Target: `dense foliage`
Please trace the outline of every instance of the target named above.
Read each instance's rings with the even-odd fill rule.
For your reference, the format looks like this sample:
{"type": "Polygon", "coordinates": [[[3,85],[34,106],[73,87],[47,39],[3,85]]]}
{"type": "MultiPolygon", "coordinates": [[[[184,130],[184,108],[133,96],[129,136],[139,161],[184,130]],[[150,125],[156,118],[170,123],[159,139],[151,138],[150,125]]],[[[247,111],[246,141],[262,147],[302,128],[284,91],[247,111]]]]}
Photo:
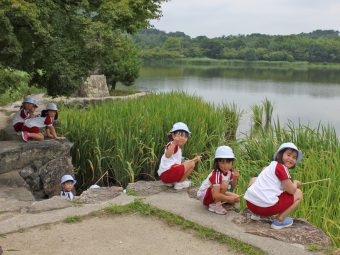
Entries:
{"type": "Polygon", "coordinates": [[[279,61],[298,61],[319,62],[340,63],[340,37],[338,31],[330,30],[319,30],[309,33],[303,33],[296,35],[291,35],[283,36],[277,35],[273,36],[261,34],[257,34],[230,36],[224,36],[210,39],[205,36],[200,36],[193,38],[181,32],[167,33],[154,29],[147,29],[140,32],[133,37],[135,41],[143,51],[142,56],[146,59],[154,58],[177,57],[207,57],[215,59],[238,59],[250,61],[256,60],[279,61]]]}
{"type": "Polygon", "coordinates": [[[159,18],[160,14],[160,3],[166,0],[112,0],[108,1],[88,0],[67,1],[55,0],[1,0],[0,5],[0,65],[4,67],[24,71],[31,77],[30,84],[37,84],[42,87],[46,87],[50,95],[69,94],[73,92],[91,72],[97,71],[106,74],[110,83],[114,86],[117,81],[130,85],[138,75],[139,64],[137,52],[132,42],[130,35],[142,28],[146,28],[150,19],[159,18]]]}

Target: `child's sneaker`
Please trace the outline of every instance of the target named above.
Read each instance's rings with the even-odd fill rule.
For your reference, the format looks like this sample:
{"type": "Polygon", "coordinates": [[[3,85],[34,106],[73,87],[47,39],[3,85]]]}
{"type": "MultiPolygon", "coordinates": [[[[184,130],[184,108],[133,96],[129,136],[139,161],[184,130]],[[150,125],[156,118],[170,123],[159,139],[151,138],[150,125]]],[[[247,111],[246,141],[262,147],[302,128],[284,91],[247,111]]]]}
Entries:
{"type": "Polygon", "coordinates": [[[276,229],[280,229],[284,228],[289,227],[292,225],[293,225],[293,219],[289,217],[287,217],[283,219],[282,222],[280,222],[276,219],[274,219],[273,224],[272,222],[271,228],[276,229]]]}
{"type": "Polygon", "coordinates": [[[257,215],[253,213],[252,212],[250,218],[255,221],[257,221],[261,220],[261,216],[257,215]]]}
{"type": "Polygon", "coordinates": [[[214,213],[219,214],[223,215],[227,213],[227,212],[223,207],[221,203],[222,202],[219,202],[215,203],[209,204],[208,210],[212,212],[216,212],[214,213]]]}
{"type": "Polygon", "coordinates": [[[26,131],[22,131],[21,133],[23,141],[27,142],[29,137],[28,136],[28,132],[26,131]]]}
{"type": "Polygon", "coordinates": [[[186,180],[182,182],[176,182],[174,186],[174,189],[177,190],[183,189],[185,188],[189,188],[191,184],[191,181],[187,180],[186,180]]]}

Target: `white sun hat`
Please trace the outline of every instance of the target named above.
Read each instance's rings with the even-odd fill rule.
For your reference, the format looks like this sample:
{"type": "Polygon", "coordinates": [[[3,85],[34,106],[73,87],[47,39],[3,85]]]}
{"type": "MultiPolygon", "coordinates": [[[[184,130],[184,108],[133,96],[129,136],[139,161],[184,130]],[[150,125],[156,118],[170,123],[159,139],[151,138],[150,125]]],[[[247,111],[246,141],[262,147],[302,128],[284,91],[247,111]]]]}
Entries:
{"type": "Polygon", "coordinates": [[[274,157],[274,161],[275,160],[278,153],[283,150],[289,148],[294,150],[297,151],[297,155],[296,164],[302,159],[302,153],[297,147],[294,143],[290,142],[285,143],[281,144],[279,148],[276,153],[275,152],[273,159],[274,157]]]}
{"type": "Polygon", "coordinates": [[[169,132],[171,133],[177,131],[182,130],[190,134],[192,133],[190,132],[188,127],[185,123],[181,122],[178,122],[174,124],[172,128],[169,132]]]}
{"type": "Polygon", "coordinates": [[[61,180],[61,184],[62,184],[68,181],[72,181],[74,186],[77,182],[71,175],[65,175],[63,176],[62,176],[61,180]]]}
{"type": "Polygon", "coordinates": [[[48,103],[46,107],[46,110],[49,110],[58,111],[56,104],[52,103],[48,103]]]}
{"type": "Polygon", "coordinates": [[[226,159],[236,159],[236,158],[232,150],[229,146],[219,146],[216,150],[215,155],[215,159],[219,158],[226,159]]]}
{"type": "Polygon", "coordinates": [[[23,103],[30,103],[34,105],[36,107],[38,107],[37,104],[36,100],[33,98],[29,96],[24,98],[23,103]]]}

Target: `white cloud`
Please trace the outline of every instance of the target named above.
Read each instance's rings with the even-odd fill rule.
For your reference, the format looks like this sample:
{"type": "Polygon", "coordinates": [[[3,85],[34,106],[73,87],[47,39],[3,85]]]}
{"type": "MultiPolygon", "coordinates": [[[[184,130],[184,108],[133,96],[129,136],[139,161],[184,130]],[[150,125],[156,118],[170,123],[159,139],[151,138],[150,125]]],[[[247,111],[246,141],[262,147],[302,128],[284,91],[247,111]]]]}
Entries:
{"type": "Polygon", "coordinates": [[[158,21],[150,22],[158,29],[168,31],[181,31],[191,36],[206,35],[209,37],[214,37],[223,35],[259,33],[270,34],[291,34],[305,32],[310,32],[317,29],[329,29],[340,30],[340,1],[336,0],[256,0],[172,0],[162,5],[163,17],[158,21]]]}

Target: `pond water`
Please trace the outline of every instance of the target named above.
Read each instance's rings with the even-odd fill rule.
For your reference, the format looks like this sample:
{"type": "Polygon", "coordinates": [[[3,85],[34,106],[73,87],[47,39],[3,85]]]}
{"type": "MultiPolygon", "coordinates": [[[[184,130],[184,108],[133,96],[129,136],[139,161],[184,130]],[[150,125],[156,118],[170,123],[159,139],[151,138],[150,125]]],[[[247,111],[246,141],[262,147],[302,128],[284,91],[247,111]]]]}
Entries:
{"type": "Polygon", "coordinates": [[[234,69],[230,68],[202,66],[190,66],[186,65],[168,66],[157,65],[159,66],[144,66],[141,70],[140,77],[132,87],[134,89],[150,91],[166,91],[179,90],[202,97],[206,101],[216,104],[226,104],[235,103],[239,109],[245,110],[240,125],[239,132],[247,132],[251,124],[250,120],[251,106],[255,104],[261,104],[266,98],[270,100],[274,106],[273,119],[279,118],[280,122],[283,124],[290,120],[296,123],[300,122],[315,128],[320,122],[325,125],[329,124],[334,127],[338,135],[340,134],[340,120],[339,116],[340,106],[340,70],[315,69],[311,70],[271,69],[248,67],[234,69]]]}

